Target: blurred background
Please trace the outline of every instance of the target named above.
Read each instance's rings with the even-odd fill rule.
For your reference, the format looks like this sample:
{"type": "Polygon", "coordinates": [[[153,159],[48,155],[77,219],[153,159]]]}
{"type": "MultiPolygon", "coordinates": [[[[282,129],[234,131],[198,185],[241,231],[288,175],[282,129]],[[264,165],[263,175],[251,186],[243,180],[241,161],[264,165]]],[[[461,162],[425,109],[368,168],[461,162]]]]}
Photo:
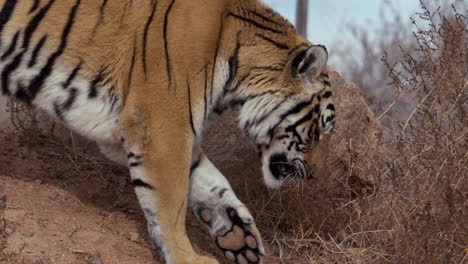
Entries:
{"type": "MultiPolygon", "coordinates": [[[[397,63],[404,57],[405,51],[409,52],[417,47],[417,39],[414,34],[419,29],[429,28],[432,22],[421,18],[424,12],[423,6],[433,13],[433,22],[437,23],[441,21],[443,16],[454,19],[456,9],[462,16],[467,14],[468,1],[458,0],[333,0],[326,1],[308,0],[285,1],[281,0],[265,0],[263,1],[296,25],[299,31],[314,44],[322,44],[326,46],[330,54],[329,64],[346,79],[357,84],[370,107],[378,115],[385,113],[390,105],[394,104],[391,110],[393,117],[402,120],[408,117],[415,105],[411,94],[402,95],[393,88],[389,73],[389,66],[402,67],[397,63]],[[387,65],[381,60],[386,55],[387,65]]],[[[389,121],[383,118],[382,123],[390,127],[389,121]]]]}

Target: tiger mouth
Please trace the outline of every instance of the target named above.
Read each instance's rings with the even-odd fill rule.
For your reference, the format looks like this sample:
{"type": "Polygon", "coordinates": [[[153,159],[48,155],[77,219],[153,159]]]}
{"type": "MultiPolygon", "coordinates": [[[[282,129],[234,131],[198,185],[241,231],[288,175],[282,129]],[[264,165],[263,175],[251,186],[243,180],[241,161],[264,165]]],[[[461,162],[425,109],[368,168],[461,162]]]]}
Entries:
{"type": "Polygon", "coordinates": [[[307,165],[303,160],[299,159],[296,159],[293,161],[297,169],[297,173],[300,178],[304,179],[308,179],[313,178],[313,174],[309,172],[309,169],[307,165]]]}
{"type": "Polygon", "coordinates": [[[309,179],[313,174],[309,173],[308,166],[304,161],[300,159],[296,159],[290,162],[287,159],[286,154],[282,153],[280,154],[274,154],[270,159],[270,170],[272,174],[276,179],[293,178],[309,179]]]}

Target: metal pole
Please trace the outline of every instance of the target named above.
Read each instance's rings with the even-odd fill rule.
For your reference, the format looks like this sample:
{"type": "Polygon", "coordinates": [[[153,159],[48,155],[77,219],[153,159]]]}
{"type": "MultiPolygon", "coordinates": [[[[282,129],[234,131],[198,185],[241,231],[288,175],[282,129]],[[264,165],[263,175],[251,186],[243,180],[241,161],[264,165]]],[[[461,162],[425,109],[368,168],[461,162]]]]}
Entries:
{"type": "Polygon", "coordinates": [[[296,22],[296,24],[297,32],[306,38],[307,38],[307,30],[308,10],[308,0],[297,0],[296,22]]]}

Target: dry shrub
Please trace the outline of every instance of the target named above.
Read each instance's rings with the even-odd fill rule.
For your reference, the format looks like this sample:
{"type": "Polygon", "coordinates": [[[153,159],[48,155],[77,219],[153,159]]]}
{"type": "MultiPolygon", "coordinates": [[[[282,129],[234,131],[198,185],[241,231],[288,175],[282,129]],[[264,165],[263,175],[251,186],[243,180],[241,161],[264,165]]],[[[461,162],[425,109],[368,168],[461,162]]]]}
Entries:
{"type": "MultiPolygon", "coordinates": [[[[379,23],[375,25],[361,25],[350,22],[343,22],[346,24],[343,28],[343,36],[336,37],[336,43],[331,47],[330,58],[331,62],[345,78],[357,84],[367,102],[373,111],[380,112],[395,98],[395,92],[389,85],[390,79],[388,75],[389,72],[385,65],[379,62],[384,51],[388,51],[389,55],[388,59],[391,63],[395,63],[401,59],[402,55],[398,52],[400,47],[407,49],[414,47],[414,41],[408,37],[411,33],[410,21],[407,17],[402,17],[401,13],[391,0],[385,0],[381,2],[379,14],[379,23]]],[[[400,111],[405,111],[406,102],[402,101],[398,105],[400,111]]]]}
{"type": "Polygon", "coordinates": [[[57,139],[52,139],[51,136],[54,137],[55,133],[56,123],[53,119],[42,112],[28,106],[20,102],[12,100],[8,100],[6,107],[6,113],[9,114],[11,125],[15,132],[20,133],[22,139],[30,143],[47,141],[47,142],[51,140],[55,141],[57,139]]]}
{"type": "MultiPolygon", "coordinates": [[[[395,136],[389,147],[391,152],[387,167],[388,173],[385,179],[388,183],[387,187],[377,196],[386,206],[379,210],[373,210],[373,214],[387,214],[382,220],[374,223],[385,229],[394,230],[389,238],[394,238],[388,249],[395,261],[406,263],[460,263],[466,256],[464,252],[468,245],[468,213],[466,208],[468,196],[467,131],[468,133],[467,106],[468,40],[467,17],[455,11],[449,19],[437,12],[433,13],[422,3],[423,12],[418,15],[420,19],[412,21],[418,30],[414,34],[418,47],[412,52],[403,50],[403,58],[398,65],[390,65],[384,56],[383,60],[389,69],[392,83],[400,98],[410,95],[414,98],[414,108],[409,117],[402,123],[396,116],[386,116],[395,123],[391,132],[395,136]]],[[[372,222],[364,221],[360,226],[371,223],[367,228],[372,228],[372,222]]]]}

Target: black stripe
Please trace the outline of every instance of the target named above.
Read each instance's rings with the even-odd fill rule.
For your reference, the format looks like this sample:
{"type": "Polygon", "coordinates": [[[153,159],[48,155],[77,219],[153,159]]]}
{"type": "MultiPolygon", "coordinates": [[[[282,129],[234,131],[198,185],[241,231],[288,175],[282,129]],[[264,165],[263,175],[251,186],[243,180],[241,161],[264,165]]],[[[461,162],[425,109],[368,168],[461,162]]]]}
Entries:
{"type": "Polygon", "coordinates": [[[314,108],[314,112],[317,113],[321,112],[320,111],[320,106],[318,103],[314,108]]]}
{"type": "Polygon", "coordinates": [[[269,131],[270,136],[272,135],[274,130],[284,121],[284,119],[290,115],[296,114],[301,112],[304,108],[308,107],[313,102],[314,96],[313,96],[307,101],[301,102],[296,105],[291,109],[286,112],[287,113],[282,114],[280,118],[277,123],[270,128],[269,131]]]}
{"type": "Polygon", "coordinates": [[[211,104],[213,99],[213,95],[214,81],[216,68],[218,56],[219,48],[220,48],[221,40],[224,28],[224,18],[222,14],[221,19],[220,28],[219,30],[216,47],[214,55],[213,63],[212,76],[211,75],[212,79],[210,90],[210,102],[211,104]]]}
{"type": "Polygon", "coordinates": [[[147,48],[147,40],[148,36],[149,28],[153,20],[157,5],[157,1],[154,1],[153,4],[151,13],[146,23],[143,36],[143,41],[142,58],[143,72],[144,70],[145,77],[146,79],[147,69],[147,60],[146,56],[147,48]]]}
{"type": "Polygon", "coordinates": [[[271,84],[275,82],[276,80],[277,79],[273,77],[264,76],[264,77],[256,81],[253,85],[259,87],[263,87],[267,85],[267,84],[271,84]]]}
{"type": "Polygon", "coordinates": [[[276,90],[269,90],[256,94],[252,94],[243,98],[237,99],[232,100],[231,105],[231,106],[242,105],[243,105],[249,101],[266,95],[274,95],[281,92],[282,91],[276,90]]]}
{"type": "Polygon", "coordinates": [[[312,119],[315,110],[313,107],[307,114],[293,124],[289,126],[284,130],[287,132],[293,132],[293,133],[297,138],[300,144],[303,144],[303,140],[302,138],[297,131],[297,127],[306,122],[312,119]]]}
{"type": "Polygon", "coordinates": [[[94,79],[90,82],[90,86],[88,96],[89,99],[96,98],[98,95],[98,84],[103,81],[104,69],[104,67],[101,67],[101,69],[94,79]]]}
{"type": "Polygon", "coordinates": [[[331,86],[331,83],[328,81],[324,81],[324,83],[323,81],[324,85],[329,86],[331,86]]]}
{"type": "Polygon", "coordinates": [[[220,199],[222,199],[225,193],[226,192],[230,190],[226,188],[222,188],[224,189],[220,190],[218,194],[220,199]]]}
{"type": "Polygon", "coordinates": [[[296,54],[292,62],[291,70],[292,75],[295,77],[299,75],[299,67],[302,61],[304,61],[306,57],[307,51],[308,50],[303,50],[296,54]]]}
{"type": "Polygon", "coordinates": [[[249,73],[248,75],[248,79],[247,83],[250,85],[252,82],[253,81],[259,77],[263,76],[264,73],[262,72],[254,74],[253,75],[249,73]]]}
{"type": "Polygon", "coordinates": [[[306,51],[305,56],[302,62],[302,64],[298,70],[299,74],[303,74],[308,71],[311,67],[311,65],[312,65],[316,62],[317,58],[315,54],[313,53],[309,54],[308,55],[306,51]]]}
{"type": "Polygon", "coordinates": [[[285,69],[271,66],[257,66],[250,69],[253,70],[258,70],[269,71],[273,71],[280,72],[284,70],[285,69]]]}
{"type": "MultiPolygon", "coordinates": [[[[11,16],[14,11],[15,7],[17,3],[17,0],[6,0],[0,12],[0,36],[2,36],[3,29],[6,24],[10,19],[11,16]]],[[[1,37],[0,39],[0,47],[1,45],[1,37]]]]}
{"type": "MultiPolygon", "coordinates": [[[[251,75],[249,74],[246,75],[239,79],[234,87],[229,90],[225,90],[225,93],[232,93],[238,90],[241,85],[244,84],[245,80],[251,75]]],[[[253,79],[248,80],[250,81],[253,79]]]]}
{"type": "Polygon", "coordinates": [[[260,29],[268,31],[279,34],[284,34],[282,31],[266,26],[259,23],[255,21],[241,16],[233,13],[229,13],[229,16],[231,16],[237,19],[248,23],[260,29]]]}
{"type": "Polygon", "coordinates": [[[194,124],[192,109],[191,98],[191,93],[190,84],[188,80],[187,81],[188,98],[189,114],[191,127],[194,135],[196,136],[197,134],[194,124]]]}
{"type": "Polygon", "coordinates": [[[332,96],[332,92],[330,91],[328,91],[323,94],[323,98],[330,98],[332,96]]]}
{"type": "Polygon", "coordinates": [[[21,31],[17,31],[14,36],[11,42],[9,47],[5,53],[1,56],[1,60],[5,60],[6,59],[15,51],[17,44],[20,32],[21,31]]]}
{"type": "Polygon", "coordinates": [[[116,95],[115,90],[115,86],[113,85],[107,92],[109,100],[110,103],[111,101],[111,106],[110,111],[113,112],[114,112],[115,106],[119,101],[119,97],[116,95]]]}
{"type": "Polygon", "coordinates": [[[78,89],[74,88],[71,88],[69,91],[69,95],[67,100],[64,102],[63,107],[64,110],[70,110],[76,100],[77,94],[78,96],[78,89]]]}
{"type": "Polygon", "coordinates": [[[78,94],[78,90],[75,88],[73,88],[69,90],[69,94],[67,100],[62,104],[61,104],[57,102],[54,103],[54,110],[58,118],[62,120],[63,121],[65,121],[64,115],[64,111],[66,111],[70,110],[72,106],[75,101],[78,94]]]}
{"type": "Polygon", "coordinates": [[[272,85],[273,83],[277,81],[277,79],[273,77],[273,78],[268,79],[264,82],[260,84],[262,85],[259,86],[263,87],[268,85],[272,85]]]}
{"type": "Polygon", "coordinates": [[[263,77],[257,80],[252,84],[256,86],[259,84],[259,83],[269,78],[267,77],[269,76],[263,76],[263,77]]]}
{"type": "Polygon", "coordinates": [[[133,162],[128,165],[133,168],[135,167],[137,167],[143,164],[140,162],[133,162]]]}
{"type": "Polygon", "coordinates": [[[332,121],[335,117],[335,115],[331,114],[333,115],[328,116],[325,121],[328,123],[328,122],[332,121]]]}
{"type": "Polygon", "coordinates": [[[333,104],[328,104],[326,108],[327,109],[333,111],[335,111],[335,108],[333,104]]]}
{"type": "Polygon", "coordinates": [[[298,104],[287,112],[282,115],[282,118],[291,115],[296,114],[300,112],[305,108],[309,106],[313,101],[314,97],[312,96],[310,100],[298,103],[298,104]]]}
{"type": "Polygon", "coordinates": [[[28,88],[30,98],[25,98],[28,103],[30,104],[37,94],[42,88],[45,81],[51,73],[56,60],[64,52],[68,42],[68,38],[71,32],[72,27],[81,2],[81,0],[77,0],[74,5],[71,9],[69,14],[68,19],[63,31],[60,44],[58,48],[49,58],[45,66],[41,70],[39,74],[32,80],[28,88]]]}
{"type": "Polygon", "coordinates": [[[299,45],[294,48],[288,52],[288,55],[290,55],[297,51],[298,50],[303,47],[311,47],[307,44],[303,43],[299,45]]]}
{"type": "Polygon", "coordinates": [[[10,85],[9,78],[10,74],[20,65],[24,52],[22,52],[16,56],[13,60],[12,62],[5,66],[4,70],[2,71],[1,80],[2,93],[8,95],[10,94],[9,85],[10,85]]]}
{"type": "Polygon", "coordinates": [[[59,103],[55,102],[54,101],[53,108],[54,106],[54,111],[56,115],[60,120],[64,121],[64,117],[62,111],[61,111],[59,103]]]}
{"type": "Polygon", "coordinates": [[[133,48],[133,52],[131,62],[128,78],[127,86],[127,90],[131,85],[133,73],[136,57],[136,47],[137,43],[136,42],[137,40],[135,36],[133,48]]]}
{"type": "Polygon", "coordinates": [[[240,33],[242,32],[238,31],[236,35],[236,46],[233,52],[233,55],[228,59],[229,69],[229,74],[227,79],[226,82],[224,91],[226,92],[231,91],[231,88],[234,81],[235,76],[236,77],[239,66],[239,54],[241,46],[240,39],[240,33]]]}
{"type": "Polygon", "coordinates": [[[33,51],[29,62],[28,65],[29,68],[33,67],[36,64],[38,56],[47,39],[47,35],[46,35],[42,37],[36,45],[33,51]]]}
{"type": "Polygon", "coordinates": [[[108,0],[103,0],[103,1],[100,7],[100,20],[103,21],[104,14],[105,8],[107,4],[108,0]]]}
{"type": "Polygon", "coordinates": [[[283,26],[283,24],[279,22],[265,16],[255,11],[250,11],[250,13],[270,23],[274,24],[278,26],[283,26]]]}
{"type": "Polygon", "coordinates": [[[36,10],[39,6],[40,4],[40,0],[34,0],[33,4],[30,9],[28,14],[30,14],[36,10]]]}
{"type": "Polygon", "coordinates": [[[199,158],[191,165],[190,172],[192,172],[199,167],[199,166],[201,162],[201,158],[199,158]]]}
{"type": "Polygon", "coordinates": [[[261,34],[257,33],[256,36],[257,36],[268,42],[272,43],[274,45],[278,48],[284,50],[289,50],[290,48],[286,45],[275,41],[270,38],[267,37],[261,34]]]}
{"type": "Polygon", "coordinates": [[[207,66],[209,65],[206,65],[204,71],[205,74],[204,79],[205,77],[204,84],[204,118],[206,121],[207,117],[208,107],[207,95],[208,77],[207,66]]]}
{"type": "Polygon", "coordinates": [[[63,88],[66,89],[70,86],[72,82],[76,77],[78,73],[81,69],[83,62],[80,60],[79,64],[75,67],[63,85],[63,88]]]}
{"type": "Polygon", "coordinates": [[[326,73],[322,72],[321,75],[326,78],[329,78],[329,75],[326,73]]]}
{"type": "Polygon", "coordinates": [[[102,2],[100,6],[99,12],[99,16],[98,20],[97,20],[93,30],[93,34],[95,34],[99,26],[104,23],[105,14],[105,10],[108,0],[102,0],[102,2]]]}
{"type": "Polygon", "coordinates": [[[140,179],[135,179],[137,180],[132,180],[132,185],[136,188],[146,188],[152,190],[154,190],[154,187],[140,179]]]}
{"type": "Polygon", "coordinates": [[[135,153],[131,152],[127,155],[128,160],[129,159],[133,158],[137,160],[138,160],[142,158],[142,155],[136,155],[135,153]]]}
{"type": "Polygon", "coordinates": [[[288,100],[290,96],[285,97],[280,103],[276,104],[276,106],[267,113],[262,116],[261,118],[256,121],[256,125],[258,125],[264,121],[273,113],[277,110],[288,100]]]}
{"type": "Polygon", "coordinates": [[[163,37],[164,41],[164,45],[166,60],[166,68],[168,76],[168,87],[171,88],[172,80],[172,76],[170,62],[169,50],[168,46],[167,31],[169,15],[175,2],[175,0],[172,0],[167,10],[166,11],[164,19],[164,23],[163,32],[164,36],[163,37]]]}
{"type": "Polygon", "coordinates": [[[47,13],[52,5],[55,1],[56,0],[50,0],[48,4],[41,9],[32,19],[29,23],[24,32],[24,36],[22,48],[26,49],[26,51],[29,47],[30,42],[33,34],[36,30],[47,13]]]}
{"type": "Polygon", "coordinates": [[[268,76],[264,76],[264,77],[257,80],[253,85],[258,86],[262,87],[261,86],[263,85],[258,85],[265,81],[270,81],[271,83],[272,79],[271,80],[268,76]]]}

